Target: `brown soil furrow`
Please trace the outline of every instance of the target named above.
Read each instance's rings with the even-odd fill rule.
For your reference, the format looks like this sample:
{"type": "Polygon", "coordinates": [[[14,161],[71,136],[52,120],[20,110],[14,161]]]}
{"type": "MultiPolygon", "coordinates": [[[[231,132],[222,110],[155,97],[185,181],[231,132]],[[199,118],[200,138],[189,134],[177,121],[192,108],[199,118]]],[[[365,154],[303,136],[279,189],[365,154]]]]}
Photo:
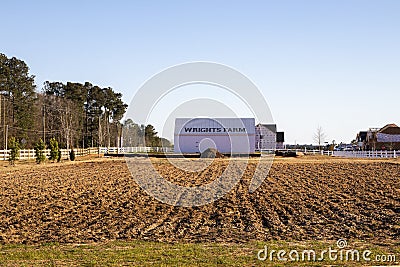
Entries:
{"type": "MultiPolygon", "coordinates": [[[[249,193],[249,186],[257,161],[252,161],[247,167],[244,176],[230,192],[215,202],[199,207],[173,207],[155,200],[139,187],[122,160],[97,160],[70,164],[8,168],[0,171],[0,243],[85,242],[121,239],[128,240],[137,239],[173,242],[180,241],[191,242],[210,241],[243,242],[249,240],[291,239],[296,240],[351,238],[362,239],[397,240],[400,235],[400,164],[386,161],[338,160],[299,160],[275,161],[262,186],[253,193],[249,193]]],[[[156,160],[153,167],[169,181],[182,185],[195,186],[211,182],[225,171],[230,161],[218,158],[208,168],[197,172],[183,171],[171,165],[165,160],[156,160]]],[[[135,168],[138,176],[145,178],[149,173],[148,166],[138,159],[135,168]]],[[[228,176],[237,173],[242,162],[234,162],[228,176]]],[[[197,161],[188,161],[183,163],[188,168],[197,161]]],[[[177,196],[178,203],[183,196],[177,196]]]]}

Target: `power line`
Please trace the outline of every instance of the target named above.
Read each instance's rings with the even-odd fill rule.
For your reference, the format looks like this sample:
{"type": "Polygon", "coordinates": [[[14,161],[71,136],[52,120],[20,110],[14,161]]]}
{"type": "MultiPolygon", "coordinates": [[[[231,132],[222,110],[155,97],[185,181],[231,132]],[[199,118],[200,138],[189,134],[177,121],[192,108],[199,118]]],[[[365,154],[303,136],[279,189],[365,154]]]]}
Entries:
{"type": "MultiPolygon", "coordinates": [[[[24,128],[12,126],[7,125],[5,126],[0,126],[0,128],[5,128],[7,127],[11,129],[23,131],[30,132],[39,133],[43,133],[43,131],[39,130],[24,129],[24,128]]],[[[47,130],[44,132],[49,133],[61,133],[64,131],[62,130],[47,130]]],[[[74,131],[76,130],[71,130],[74,131]]]]}

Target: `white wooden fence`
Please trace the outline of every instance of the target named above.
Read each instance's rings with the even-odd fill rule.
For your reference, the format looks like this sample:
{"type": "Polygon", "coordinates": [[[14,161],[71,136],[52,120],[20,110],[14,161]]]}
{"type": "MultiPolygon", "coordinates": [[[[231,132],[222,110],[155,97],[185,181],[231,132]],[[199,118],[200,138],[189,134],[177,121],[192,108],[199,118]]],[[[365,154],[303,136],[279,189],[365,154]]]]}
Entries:
{"type": "MultiPolygon", "coordinates": [[[[89,155],[94,154],[99,154],[99,150],[100,149],[96,148],[78,149],[80,148],[74,150],[76,158],[77,157],[89,155]]],[[[18,159],[23,160],[35,159],[35,153],[34,149],[22,149],[19,151],[19,155],[18,159]]],[[[0,150],[0,160],[8,160],[10,151],[8,150],[0,150]]],[[[68,159],[70,150],[65,149],[61,149],[61,158],[64,159],[68,159]]],[[[50,149],[49,149],[44,150],[47,159],[50,155],[50,149]]]]}
{"type": "MultiPolygon", "coordinates": [[[[117,154],[140,153],[155,153],[160,152],[169,153],[173,153],[173,148],[165,147],[124,147],[120,148],[116,147],[94,147],[96,148],[74,149],[75,155],[77,157],[89,155],[108,154],[117,154]]],[[[297,149],[295,150],[278,150],[281,151],[291,151],[302,152],[307,155],[323,155],[336,157],[355,158],[396,158],[400,157],[400,151],[331,151],[309,150],[303,150],[297,149]]],[[[33,149],[20,149],[19,160],[24,160],[35,159],[35,153],[33,149]]],[[[0,150],[0,160],[8,160],[10,151],[8,150],[0,150]]],[[[61,149],[61,155],[62,159],[68,159],[70,150],[65,149],[61,149]]],[[[276,151],[270,150],[263,150],[262,153],[268,154],[272,154],[276,151]]],[[[48,158],[50,154],[50,150],[46,148],[45,153],[46,157],[48,158]]]]}
{"type": "Polygon", "coordinates": [[[330,156],[338,157],[353,158],[396,158],[400,156],[400,152],[398,151],[324,151],[324,154],[330,156]]]}
{"type": "MultiPolygon", "coordinates": [[[[93,148],[79,149],[74,149],[75,155],[77,157],[89,155],[106,154],[116,154],[137,153],[163,152],[173,152],[173,148],[153,147],[125,147],[121,148],[115,147],[95,147],[93,148]]],[[[35,154],[34,149],[21,149],[19,155],[18,159],[23,160],[35,159],[35,154]]],[[[8,150],[0,150],[0,160],[8,160],[10,151],[8,150]]],[[[70,150],[65,149],[61,149],[61,159],[68,159],[70,150]]],[[[47,159],[50,155],[50,149],[44,150],[47,159]]]]}
{"type": "MultiPolygon", "coordinates": [[[[323,155],[336,157],[353,158],[396,158],[400,157],[400,151],[345,151],[329,151],[311,150],[297,149],[295,150],[279,150],[277,151],[287,152],[285,151],[301,152],[305,154],[306,155],[323,155]]],[[[272,150],[264,151],[263,149],[262,153],[274,153],[274,151],[272,150]]]]}
{"type": "Polygon", "coordinates": [[[174,151],[173,148],[167,147],[107,147],[100,147],[99,149],[99,153],[102,154],[116,154],[137,153],[150,153],[161,152],[170,153],[174,151]]]}

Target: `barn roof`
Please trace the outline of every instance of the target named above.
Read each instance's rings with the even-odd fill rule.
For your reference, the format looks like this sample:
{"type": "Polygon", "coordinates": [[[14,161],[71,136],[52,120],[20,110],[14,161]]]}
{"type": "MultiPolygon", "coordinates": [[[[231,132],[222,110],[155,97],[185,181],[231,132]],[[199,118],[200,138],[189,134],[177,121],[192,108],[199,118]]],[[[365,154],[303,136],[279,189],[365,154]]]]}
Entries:
{"type": "Polygon", "coordinates": [[[385,126],[378,131],[379,133],[392,134],[400,134],[400,127],[399,127],[395,124],[389,124],[385,126]]]}
{"type": "Polygon", "coordinates": [[[273,132],[274,133],[278,132],[277,131],[277,127],[276,124],[259,124],[256,126],[261,126],[266,128],[273,132]]]}

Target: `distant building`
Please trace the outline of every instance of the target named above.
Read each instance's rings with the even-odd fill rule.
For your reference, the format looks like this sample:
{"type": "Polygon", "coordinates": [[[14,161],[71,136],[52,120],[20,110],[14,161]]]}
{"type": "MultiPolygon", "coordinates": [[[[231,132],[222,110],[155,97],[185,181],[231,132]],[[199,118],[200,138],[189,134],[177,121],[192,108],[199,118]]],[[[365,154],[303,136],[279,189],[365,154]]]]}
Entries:
{"type": "Polygon", "coordinates": [[[389,124],[381,128],[371,128],[366,132],[360,132],[357,136],[357,140],[359,149],[366,150],[400,150],[400,128],[395,124],[389,124]]]}
{"type": "Polygon", "coordinates": [[[245,154],[254,153],[255,149],[255,118],[176,118],[175,122],[174,143],[174,149],[175,153],[201,153],[209,148],[214,148],[223,153],[230,153],[245,154]]]}
{"type": "Polygon", "coordinates": [[[177,153],[200,153],[209,148],[215,148],[222,153],[236,153],[241,154],[254,153],[254,151],[284,149],[284,132],[277,132],[276,124],[261,124],[255,125],[255,118],[176,118],[175,122],[174,143],[174,151],[177,153]]]}
{"type": "Polygon", "coordinates": [[[366,149],[365,145],[367,137],[368,132],[366,131],[360,131],[357,135],[356,139],[357,145],[359,149],[360,150],[364,150],[366,149]]]}
{"type": "Polygon", "coordinates": [[[285,140],[284,136],[284,132],[277,132],[276,137],[276,149],[283,149],[285,148],[284,144],[285,140]]]}
{"type": "Polygon", "coordinates": [[[255,138],[256,150],[263,150],[261,149],[270,150],[275,150],[276,148],[276,136],[277,128],[275,124],[259,124],[255,126],[255,131],[256,133],[255,138]]]}
{"type": "Polygon", "coordinates": [[[366,140],[364,142],[364,146],[365,150],[376,150],[376,134],[379,130],[379,128],[370,128],[367,132],[366,140]]]}
{"type": "Polygon", "coordinates": [[[255,140],[256,150],[260,151],[261,150],[267,150],[284,149],[284,132],[277,132],[277,128],[276,124],[258,124],[255,128],[255,140]]]}

